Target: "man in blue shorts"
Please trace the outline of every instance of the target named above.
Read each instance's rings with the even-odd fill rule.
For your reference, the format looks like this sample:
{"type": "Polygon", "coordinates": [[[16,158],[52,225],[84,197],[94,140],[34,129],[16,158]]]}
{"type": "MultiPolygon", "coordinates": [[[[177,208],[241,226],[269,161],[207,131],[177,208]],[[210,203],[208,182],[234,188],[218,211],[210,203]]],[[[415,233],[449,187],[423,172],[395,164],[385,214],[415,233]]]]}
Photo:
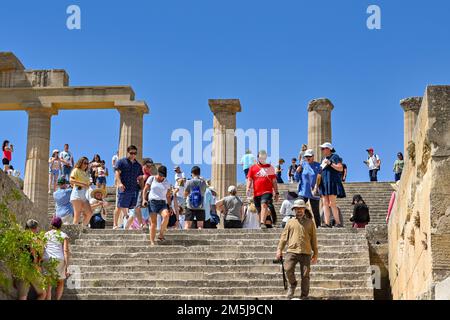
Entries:
{"type": "Polygon", "coordinates": [[[142,179],[143,175],[142,167],[136,159],[137,151],[137,147],[131,144],[127,149],[127,157],[121,159],[116,162],[115,173],[116,184],[118,189],[117,205],[117,209],[114,214],[114,225],[113,229],[119,229],[119,222],[118,222],[121,211],[124,216],[128,216],[128,209],[134,209],[137,203],[140,187],[143,183],[142,179]]]}

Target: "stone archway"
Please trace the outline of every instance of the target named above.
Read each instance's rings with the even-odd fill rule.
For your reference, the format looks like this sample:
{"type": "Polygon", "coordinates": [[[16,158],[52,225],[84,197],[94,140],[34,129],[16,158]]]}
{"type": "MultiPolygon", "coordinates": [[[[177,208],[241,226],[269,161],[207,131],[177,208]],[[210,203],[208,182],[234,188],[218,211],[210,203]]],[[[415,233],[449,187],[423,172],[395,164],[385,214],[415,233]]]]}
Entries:
{"type": "Polygon", "coordinates": [[[81,86],[73,87],[69,86],[69,77],[65,70],[56,69],[50,70],[27,70],[16,56],[10,52],[0,52],[0,111],[19,110],[27,111],[28,117],[28,126],[24,192],[36,205],[37,210],[48,211],[48,196],[47,192],[48,178],[48,156],[50,144],[51,117],[57,115],[59,110],[108,109],[117,109],[120,114],[119,156],[124,156],[128,145],[133,144],[138,147],[138,159],[142,159],[143,121],[143,115],[149,113],[149,109],[145,101],[136,101],[133,89],[129,86],[81,86]]]}

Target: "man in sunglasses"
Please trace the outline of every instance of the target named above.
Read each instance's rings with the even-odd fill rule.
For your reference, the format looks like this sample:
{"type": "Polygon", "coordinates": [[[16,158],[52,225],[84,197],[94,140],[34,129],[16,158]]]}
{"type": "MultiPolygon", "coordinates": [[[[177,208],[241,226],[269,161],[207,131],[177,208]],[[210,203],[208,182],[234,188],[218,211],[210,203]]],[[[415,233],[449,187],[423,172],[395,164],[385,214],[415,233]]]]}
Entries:
{"type": "Polygon", "coordinates": [[[137,153],[137,147],[131,144],[127,149],[127,157],[118,160],[115,169],[115,173],[116,185],[118,189],[117,208],[114,213],[114,225],[113,229],[119,229],[119,218],[121,212],[124,216],[128,216],[128,210],[136,207],[140,185],[142,185],[143,173],[142,167],[136,159],[137,153]]]}

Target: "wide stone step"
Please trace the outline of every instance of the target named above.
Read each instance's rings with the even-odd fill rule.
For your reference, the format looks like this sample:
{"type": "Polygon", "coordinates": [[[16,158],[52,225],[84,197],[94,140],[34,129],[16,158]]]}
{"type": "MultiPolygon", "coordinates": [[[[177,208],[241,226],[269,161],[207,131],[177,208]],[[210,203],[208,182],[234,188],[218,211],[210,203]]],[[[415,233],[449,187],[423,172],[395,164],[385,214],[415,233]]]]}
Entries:
{"type": "MultiPolygon", "coordinates": [[[[130,281],[126,283],[126,286],[130,286],[138,280],[172,280],[189,281],[200,280],[204,281],[219,280],[224,281],[233,280],[246,281],[255,280],[267,282],[275,279],[278,283],[282,277],[280,267],[267,272],[205,272],[174,272],[170,270],[161,271],[157,272],[153,271],[143,272],[112,272],[106,273],[101,271],[93,272],[88,268],[81,268],[81,278],[84,280],[94,280],[105,281],[110,280],[114,281],[119,280],[130,281]]],[[[345,273],[327,272],[318,272],[311,270],[311,277],[317,281],[321,280],[332,281],[345,280],[349,281],[358,280],[366,280],[370,279],[370,274],[366,270],[363,272],[349,272],[345,273]]],[[[86,286],[92,286],[92,284],[86,284],[86,286]]],[[[143,286],[138,281],[138,285],[143,286]]]]}
{"type": "MultiPolygon", "coordinates": [[[[277,240],[253,239],[242,239],[238,240],[234,239],[229,239],[219,242],[215,240],[203,239],[205,240],[195,239],[188,239],[176,240],[168,239],[157,246],[155,246],[155,251],[164,250],[169,246],[173,249],[188,250],[197,250],[201,251],[210,250],[216,250],[222,247],[233,247],[237,249],[241,249],[248,246],[251,251],[256,247],[275,247],[279,244],[277,240]]],[[[80,239],[75,241],[75,245],[80,246],[124,246],[128,247],[133,246],[149,246],[149,241],[146,236],[146,239],[134,240],[129,240],[125,241],[121,240],[94,240],[80,239]]],[[[334,250],[340,247],[345,246],[344,248],[354,246],[361,246],[365,245],[364,240],[360,241],[355,241],[355,239],[346,240],[328,239],[319,239],[318,244],[319,248],[332,247],[330,250],[334,250]]]]}
{"type": "MultiPolygon", "coordinates": [[[[67,294],[75,293],[90,294],[103,294],[107,293],[112,296],[115,295],[173,295],[175,300],[180,296],[193,295],[208,295],[214,297],[226,295],[246,296],[257,295],[271,295],[282,296],[286,294],[281,280],[280,285],[271,287],[229,287],[225,288],[195,287],[186,286],[178,287],[163,287],[159,288],[149,287],[92,287],[80,289],[66,289],[67,294]]],[[[361,295],[366,296],[373,295],[373,287],[345,288],[327,288],[312,286],[310,291],[310,295],[320,297],[347,295],[361,295]]]]}
{"type": "MultiPolygon", "coordinates": [[[[255,274],[276,272],[280,276],[281,268],[280,264],[252,265],[225,265],[221,266],[215,265],[171,265],[169,271],[166,265],[154,265],[144,264],[140,265],[126,264],[122,265],[118,264],[113,265],[109,264],[109,260],[105,260],[103,265],[87,265],[77,264],[83,276],[87,273],[94,273],[98,272],[108,276],[111,273],[121,273],[122,277],[126,277],[130,274],[136,273],[155,274],[162,272],[165,274],[177,274],[197,276],[203,276],[209,274],[227,274],[238,273],[255,274]]],[[[325,265],[320,263],[311,266],[311,272],[315,274],[319,273],[337,275],[338,277],[341,275],[363,273],[369,270],[368,265],[325,265]]],[[[87,264],[90,260],[84,260],[87,264]]],[[[83,262],[81,259],[76,261],[83,262]]]]}
{"type": "MultiPolygon", "coordinates": [[[[275,253],[278,247],[272,243],[271,245],[263,246],[254,245],[244,246],[239,246],[237,247],[232,245],[222,246],[219,245],[215,246],[195,246],[191,247],[179,246],[161,246],[145,247],[145,249],[139,246],[122,246],[123,249],[115,249],[116,246],[112,246],[114,250],[107,250],[97,251],[102,253],[117,252],[123,253],[132,252],[141,252],[164,253],[185,253],[189,254],[208,253],[220,252],[235,253],[241,252],[246,253],[250,252],[253,253],[275,253]]],[[[345,247],[341,246],[322,246],[318,245],[319,254],[325,251],[329,252],[344,253],[353,252],[358,253],[368,251],[368,245],[363,246],[351,245],[345,247]]],[[[73,253],[90,252],[91,246],[86,245],[86,246],[81,245],[76,247],[73,253]]]]}
{"type": "MultiPolygon", "coordinates": [[[[90,259],[98,258],[109,259],[127,258],[132,259],[139,257],[150,259],[179,259],[181,263],[183,259],[188,259],[193,256],[197,259],[236,259],[265,259],[270,260],[274,259],[274,253],[272,252],[224,252],[199,252],[195,253],[189,252],[169,252],[165,253],[159,252],[138,251],[130,250],[134,253],[124,253],[119,251],[118,253],[110,252],[106,253],[89,251],[73,252],[73,258],[90,259]]],[[[319,252],[319,259],[341,259],[361,257],[368,257],[368,251],[342,252],[323,252],[319,252]]]]}
{"type": "MultiPolygon", "coordinates": [[[[179,245],[184,241],[208,241],[212,244],[219,244],[225,241],[231,241],[235,242],[244,241],[269,241],[278,243],[280,236],[279,234],[255,234],[246,236],[244,235],[236,235],[234,238],[224,234],[220,235],[199,235],[195,236],[179,235],[166,235],[166,242],[170,243],[169,241],[174,242],[175,245],[179,245]]],[[[97,234],[84,234],[81,239],[76,240],[76,244],[85,243],[84,241],[121,241],[124,246],[131,241],[148,241],[150,235],[141,233],[139,234],[121,234],[119,231],[114,234],[109,234],[105,235],[97,234]]],[[[354,243],[358,241],[365,241],[366,237],[362,234],[352,235],[354,234],[345,234],[329,236],[319,234],[317,238],[318,244],[330,244],[345,241],[349,243],[354,243]]]]}
{"type": "MultiPolygon", "coordinates": [[[[82,278],[80,281],[80,289],[76,290],[90,290],[90,288],[97,288],[101,287],[112,288],[131,288],[146,287],[157,291],[160,289],[169,291],[176,288],[178,293],[191,293],[193,294],[205,292],[220,294],[226,293],[227,288],[233,288],[234,290],[228,293],[239,291],[241,289],[257,288],[262,291],[265,288],[271,288],[279,286],[283,289],[283,283],[281,275],[278,279],[270,280],[262,278],[257,280],[151,280],[136,278],[138,279],[86,279],[82,278]]],[[[310,284],[310,288],[344,289],[342,288],[362,288],[369,287],[370,276],[366,276],[364,280],[318,280],[314,277],[311,277],[310,284]]]]}
{"type": "MultiPolygon", "coordinates": [[[[287,300],[286,294],[277,296],[273,295],[247,295],[249,296],[223,295],[214,296],[206,295],[156,295],[142,294],[114,295],[112,296],[108,294],[64,294],[63,299],[66,300],[136,300],[140,301],[145,300],[216,300],[243,300],[247,301],[252,300],[258,301],[259,300],[287,300]]],[[[373,300],[373,293],[363,295],[362,293],[348,294],[344,294],[337,292],[340,295],[333,296],[334,292],[332,292],[327,296],[310,296],[310,300],[373,300]]]]}
{"type": "MultiPolygon", "coordinates": [[[[281,234],[282,230],[274,228],[272,229],[205,229],[200,230],[196,229],[186,230],[168,230],[167,235],[181,235],[186,234],[190,236],[200,235],[205,234],[209,235],[220,234],[225,234],[235,236],[235,235],[266,234],[281,234]]],[[[323,234],[329,235],[338,234],[365,234],[365,229],[329,228],[319,228],[317,231],[318,235],[323,234]]],[[[143,231],[137,230],[120,230],[98,229],[86,229],[83,233],[90,234],[136,234],[143,233],[143,231]]]]}
{"type": "MultiPolygon", "coordinates": [[[[125,265],[130,266],[134,265],[144,268],[155,265],[164,266],[203,266],[212,266],[216,267],[227,266],[244,266],[267,265],[273,266],[274,253],[270,258],[261,257],[241,258],[186,258],[172,257],[156,258],[151,254],[143,258],[143,254],[118,254],[105,256],[97,254],[81,254],[79,255],[74,255],[71,261],[71,265],[78,266],[121,266],[125,265]]],[[[369,261],[368,252],[365,256],[354,256],[342,258],[329,258],[320,256],[316,265],[317,267],[324,266],[358,266],[365,265],[369,266],[369,261]]]]}

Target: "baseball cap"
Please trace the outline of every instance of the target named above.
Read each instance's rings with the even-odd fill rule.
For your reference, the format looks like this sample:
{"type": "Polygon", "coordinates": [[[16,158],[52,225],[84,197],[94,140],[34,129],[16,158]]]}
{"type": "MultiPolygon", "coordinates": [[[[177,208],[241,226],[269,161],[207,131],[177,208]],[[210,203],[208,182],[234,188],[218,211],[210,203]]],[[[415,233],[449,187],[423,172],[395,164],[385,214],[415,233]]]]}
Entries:
{"type": "Polygon", "coordinates": [[[307,149],[304,154],[304,157],[310,157],[314,156],[314,151],[311,149],[307,149]]]}
{"type": "Polygon", "coordinates": [[[236,187],[237,186],[232,185],[228,187],[228,191],[229,193],[234,192],[237,190],[236,187]]]}
{"type": "Polygon", "coordinates": [[[370,151],[373,152],[374,150],[372,147],[365,150],[368,152],[370,151]]]}
{"type": "Polygon", "coordinates": [[[320,148],[327,148],[331,150],[335,149],[334,148],[332,144],[328,142],[325,142],[327,143],[322,143],[324,144],[320,145],[320,148]]]}

